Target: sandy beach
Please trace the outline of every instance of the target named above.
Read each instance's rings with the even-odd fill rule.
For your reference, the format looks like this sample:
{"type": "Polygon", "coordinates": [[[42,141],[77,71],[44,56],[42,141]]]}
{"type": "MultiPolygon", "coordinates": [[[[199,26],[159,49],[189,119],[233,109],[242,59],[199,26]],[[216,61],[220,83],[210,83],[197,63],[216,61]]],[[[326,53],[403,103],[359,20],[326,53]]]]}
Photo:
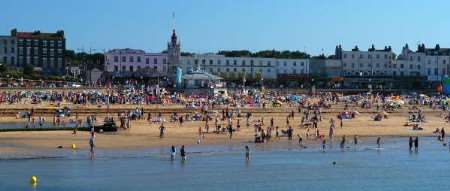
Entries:
{"type": "MultiPolygon", "coordinates": [[[[164,139],[159,137],[159,129],[160,123],[152,123],[143,119],[131,121],[131,128],[127,129],[121,129],[117,132],[113,133],[98,133],[96,139],[96,145],[97,149],[127,149],[138,148],[167,147],[171,145],[193,145],[198,144],[199,137],[198,128],[206,126],[204,121],[185,121],[182,126],[177,122],[167,122],[163,124],[166,128],[164,139]]],[[[404,126],[407,121],[408,115],[407,105],[404,108],[389,114],[388,118],[381,121],[374,121],[371,117],[375,114],[375,109],[360,109],[360,114],[356,118],[343,121],[344,127],[340,128],[339,123],[336,124],[335,133],[335,143],[339,141],[343,135],[349,136],[349,141],[355,134],[362,138],[370,136],[433,136],[433,131],[437,128],[441,128],[449,125],[443,118],[440,111],[423,108],[426,118],[426,122],[422,123],[423,130],[412,130],[412,126],[404,126]]],[[[0,152],[27,152],[36,149],[53,149],[60,145],[69,149],[72,144],[76,144],[78,149],[88,149],[88,145],[89,133],[80,131],[74,135],[72,131],[29,131],[25,132],[0,132],[0,152]]],[[[253,142],[255,133],[253,126],[246,127],[245,118],[241,116],[240,120],[241,128],[233,134],[232,140],[227,133],[216,134],[211,132],[206,133],[199,144],[241,144],[253,142]]],[[[253,121],[263,118],[265,123],[263,127],[267,127],[272,116],[274,119],[274,126],[278,126],[282,129],[287,129],[286,120],[289,111],[294,109],[284,108],[286,112],[266,113],[264,112],[254,113],[251,119],[253,121]]],[[[315,144],[320,142],[314,136],[316,129],[311,129],[309,133],[310,137],[306,139],[307,129],[299,127],[300,121],[300,116],[296,111],[296,116],[290,120],[290,124],[294,129],[294,143],[299,135],[304,138],[306,144],[315,144]]],[[[336,119],[337,111],[342,110],[340,106],[334,106],[333,108],[324,110],[322,114],[322,120],[319,124],[319,129],[320,133],[327,137],[331,118],[336,119]]],[[[14,117],[3,117],[0,122],[24,122],[25,124],[26,119],[17,119],[14,117]]],[[[270,142],[279,141],[287,141],[286,137],[272,138],[270,142]]],[[[210,121],[209,124],[211,130],[215,123],[210,121]]],[[[167,119],[169,118],[168,113],[162,116],[167,119]]],[[[46,120],[51,122],[51,117],[47,116],[46,120]]],[[[236,124],[237,118],[234,118],[232,124],[236,124]]],[[[219,124],[225,124],[227,121],[219,121],[219,124]]],[[[105,115],[105,113],[97,115],[100,117],[105,115]]],[[[183,106],[170,106],[175,108],[183,106]]],[[[85,107],[88,109],[96,106],[85,107]]],[[[125,106],[129,108],[133,108],[133,106],[125,106]]],[[[81,114],[80,118],[84,118],[81,114]]],[[[72,115],[71,119],[75,119],[72,115]]]]}

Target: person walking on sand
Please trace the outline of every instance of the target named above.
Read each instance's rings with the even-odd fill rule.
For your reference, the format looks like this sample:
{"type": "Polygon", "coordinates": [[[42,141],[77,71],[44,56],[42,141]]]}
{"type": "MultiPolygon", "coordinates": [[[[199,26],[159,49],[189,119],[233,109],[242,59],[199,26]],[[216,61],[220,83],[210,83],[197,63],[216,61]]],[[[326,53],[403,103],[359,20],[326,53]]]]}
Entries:
{"type": "Polygon", "coordinates": [[[163,124],[162,122],[160,128],[159,126],[160,133],[159,137],[162,138],[164,137],[165,129],[164,125],[163,124]]]}
{"type": "Polygon", "coordinates": [[[245,160],[248,161],[250,160],[250,150],[248,146],[246,144],[245,149],[245,160]]]}
{"type": "Polygon", "coordinates": [[[331,126],[330,125],[329,132],[329,139],[332,140],[334,133],[334,128],[331,126]]]}
{"type": "Polygon", "coordinates": [[[180,150],[180,152],[181,160],[184,161],[187,159],[186,156],[185,146],[183,144],[180,150]]]}

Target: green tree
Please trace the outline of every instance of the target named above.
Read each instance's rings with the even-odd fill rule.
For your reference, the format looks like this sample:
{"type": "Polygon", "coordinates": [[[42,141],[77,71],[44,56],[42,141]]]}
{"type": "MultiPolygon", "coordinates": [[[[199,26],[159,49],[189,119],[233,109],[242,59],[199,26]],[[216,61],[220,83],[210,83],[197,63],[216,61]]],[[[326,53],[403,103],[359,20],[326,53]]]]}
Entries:
{"type": "Polygon", "coordinates": [[[26,64],[23,68],[23,74],[26,75],[30,76],[33,75],[34,71],[34,69],[32,65],[28,64],[26,64]]]}

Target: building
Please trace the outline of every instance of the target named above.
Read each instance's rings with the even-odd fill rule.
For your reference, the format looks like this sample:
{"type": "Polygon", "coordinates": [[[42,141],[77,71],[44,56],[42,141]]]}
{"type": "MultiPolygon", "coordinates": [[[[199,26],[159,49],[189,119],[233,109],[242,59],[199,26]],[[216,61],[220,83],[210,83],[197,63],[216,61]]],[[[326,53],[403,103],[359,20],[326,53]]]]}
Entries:
{"type": "Polygon", "coordinates": [[[16,66],[17,50],[17,45],[16,40],[14,37],[8,36],[0,36],[0,63],[3,64],[11,66],[16,66]]]}
{"type": "Polygon", "coordinates": [[[420,44],[415,52],[410,50],[407,44],[402,48],[402,53],[398,56],[397,63],[397,72],[402,76],[425,76],[428,81],[433,81],[435,82],[440,81],[450,74],[450,48],[440,48],[439,43],[433,48],[426,48],[424,44],[420,44]]]}
{"type": "Polygon", "coordinates": [[[88,72],[88,73],[86,77],[86,81],[91,85],[95,85],[100,83],[101,82],[102,74],[103,76],[103,71],[99,69],[95,68],[89,71],[88,72]]]}
{"type": "Polygon", "coordinates": [[[271,58],[249,57],[227,57],[223,55],[213,54],[196,54],[191,56],[181,56],[181,67],[183,72],[198,71],[205,71],[222,77],[229,80],[241,80],[244,76],[248,79],[262,80],[261,79],[273,80],[277,79],[279,75],[308,75],[309,71],[309,59],[279,59],[271,58]]]}
{"type": "Polygon", "coordinates": [[[11,37],[15,39],[17,43],[17,59],[16,66],[21,67],[29,64],[36,68],[38,68],[46,74],[64,74],[65,70],[65,60],[64,55],[66,48],[66,44],[64,35],[64,31],[60,30],[55,33],[43,33],[39,31],[31,32],[18,32],[15,28],[11,32],[11,37]]]}
{"type": "Polygon", "coordinates": [[[168,70],[169,78],[173,80],[175,79],[175,75],[177,70],[177,68],[181,67],[180,65],[181,49],[181,45],[177,38],[177,36],[175,30],[176,29],[173,29],[170,42],[168,42],[167,49],[167,56],[168,64],[167,62],[168,68],[168,70]]]}
{"type": "Polygon", "coordinates": [[[311,59],[310,60],[310,74],[317,76],[332,78],[333,77],[340,77],[342,73],[342,61],[338,59],[317,58],[313,58],[311,59]]]}
{"type": "Polygon", "coordinates": [[[108,51],[105,55],[106,71],[111,73],[114,75],[112,76],[121,77],[135,76],[152,77],[163,76],[167,75],[168,66],[167,59],[167,54],[163,53],[147,53],[143,50],[131,49],[126,49],[116,49],[108,51]]]}
{"type": "Polygon", "coordinates": [[[335,52],[336,58],[342,60],[342,68],[343,76],[358,76],[362,77],[367,76],[394,76],[398,75],[396,70],[395,60],[396,56],[391,47],[389,46],[385,46],[384,49],[375,49],[374,45],[366,51],[360,51],[357,45],[350,51],[344,51],[340,45],[338,45],[335,52]]]}

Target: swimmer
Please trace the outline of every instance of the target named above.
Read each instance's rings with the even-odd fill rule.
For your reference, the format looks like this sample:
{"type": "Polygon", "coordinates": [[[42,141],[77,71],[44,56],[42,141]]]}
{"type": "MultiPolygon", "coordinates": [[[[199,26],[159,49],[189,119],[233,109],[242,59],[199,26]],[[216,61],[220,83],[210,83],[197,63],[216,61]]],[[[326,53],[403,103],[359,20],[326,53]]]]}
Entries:
{"type": "Polygon", "coordinates": [[[171,151],[171,160],[173,161],[175,159],[176,153],[176,149],[172,144],[171,151]]]}
{"type": "Polygon", "coordinates": [[[250,150],[248,146],[246,144],[245,149],[245,157],[246,161],[249,161],[250,159],[250,150]]]}

